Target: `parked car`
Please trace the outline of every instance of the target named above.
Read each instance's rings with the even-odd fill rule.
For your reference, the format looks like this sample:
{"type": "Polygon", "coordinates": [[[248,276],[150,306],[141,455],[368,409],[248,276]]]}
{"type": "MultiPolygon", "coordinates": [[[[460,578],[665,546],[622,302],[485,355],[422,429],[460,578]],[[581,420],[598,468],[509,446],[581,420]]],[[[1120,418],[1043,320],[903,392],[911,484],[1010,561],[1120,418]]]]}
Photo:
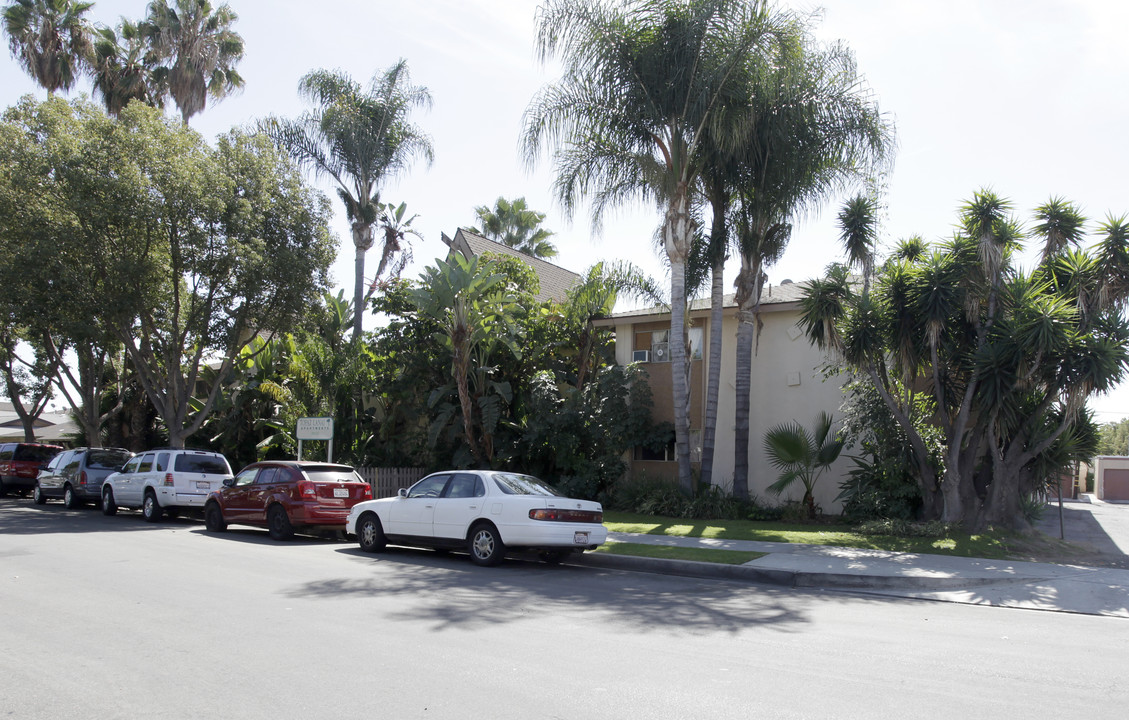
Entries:
{"type": "Polygon", "coordinates": [[[2,443],[0,447],[0,495],[5,495],[10,489],[25,495],[34,488],[39,471],[56,455],[63,450],[62,446],[34,443],[2,443]]]}
{"type": "Polygon", "coordinates": [[[351,510],[346,526],[347,533],[357,535],[362,551],[373,552],[383,550],[387,543],[445,549],[465,549],[477,565],[492,565],[501,561],[508,549],[537,550],[546,562],[559,562],[569,554],[595,548],[606,541],[607,532],[602,523],[602,506],[597,502],[564,497],[548,484],[530,475],[496,471],[447,471],[426,476],[408,489],[401,489],[397,496],[360,503],[351,510]]]}
{"type": "Polygon", "coordinates": [[[307,461],[264,461],[248,465],[233,478],[224,482],[222,488],[209,494],[205,507],[205,524],[208,531],[219,532],[226,530],[228,524],[241,524],[267,528],[271,537],[277,540],[287,540],[298,530],[328,530],[343,531],[349,511],[355,504],[372,498],[372,488],[350,466],[307,461]]]}
{"type": "Polygon", "coordinates": [[[88,501],[100,502],[102,483],[107,476],[119,470],[133,455],[129,450],[118,448],[82,448],[64,451],[56,455],[38,475],[33,494],[33,501],[42,506],[49,498],[62,499],[66,508],[75,508],[88,501]]]}
{"type": "Polygon", "coordinates": [[[223,481],[232,477],[230,465],[222,454],[209,451],[168,448],[159,448],[133,456],[119,471],[108,476],[102,484],[102,510],[105,515],[114,515],[119,507],[140,508],[146,521],[157,522],[164,514],[174,518],[185,509],[202,509],[209,493],[223,486],[223,481]]]}

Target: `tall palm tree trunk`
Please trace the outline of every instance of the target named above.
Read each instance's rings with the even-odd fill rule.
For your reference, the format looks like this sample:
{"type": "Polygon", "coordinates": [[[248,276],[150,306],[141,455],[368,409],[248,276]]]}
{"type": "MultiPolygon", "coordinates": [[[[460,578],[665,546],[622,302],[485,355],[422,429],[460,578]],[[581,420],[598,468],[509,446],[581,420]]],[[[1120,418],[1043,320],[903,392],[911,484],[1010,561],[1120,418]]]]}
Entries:
{"type": "Polygon", "coordinates": [[[689,211],[689,190],[687,182],[682,182],[671,201],[663,226],[664,248],[670,260],[671,270],[671,327],[670,342],[673,404],[675,432],[675,447],[678,470],[679,487],[686,494],[693,493],[693,483],[690,459],[689,430],[689,407],[690,391],[687,379],[687,367],[685,319],[686,307],[686,265],[694,232],[693,221],[689,211]]]}
{"type": "Polygon", "coordinates": [[[712,273],[709,354],[707,371],[708,373],[702,434],[701,482],[705,488],[714,484],[712,473],[716,439],[716,432],[723,337],[722,330],[724,292],[724,255],[714,262],[712,273]]]}
{"type": "Polygon", "coordinates": [[[352,233],[354,245],[356,250],[355,259],[354,315],[353,322],[353,342],[359,342],[361,338],[365,293],[365,256],[367,252],[373,245],[373,225],[357,222],[352,224],[352,233]]]}

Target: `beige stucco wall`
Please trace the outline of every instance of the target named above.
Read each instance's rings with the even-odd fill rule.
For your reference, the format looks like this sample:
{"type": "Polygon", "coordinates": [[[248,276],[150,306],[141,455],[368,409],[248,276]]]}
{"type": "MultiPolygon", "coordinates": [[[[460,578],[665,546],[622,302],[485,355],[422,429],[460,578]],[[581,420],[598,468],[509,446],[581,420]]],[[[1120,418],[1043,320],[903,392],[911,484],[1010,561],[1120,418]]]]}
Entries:
{"type": "Polygon", "coordinates": [[[1129,457],[1121,456],[1100,456],[1096,459],[1094,495],[1100,500],[1119,501],[1129,500],[1129,457]]]}
{"type": "MultiPolygon", "coordinates": [[[[757,352],[752,363],[749,472],[749,491],[761,499],[774,504],[779,500],[765,489],[779,477],[763,450],[763,435],[774,425],[795,420],[810,429],[819,411],[828,411],[838,420],[842,397],[841,378],[823,379],[822,368],[826,361],[821,351],[811,345],[795,325],[799,312],[794,307],[784,311],[762,312],[763,327],[757,352]]],[[[714,467],[714,484],[731,491],[734,465],[735,365],[736,317],[730,312],[723,320],[723,348],[714,467]]],[[[815,491],[816,502],[828,513],[840,513],[842,505],[834,501],[839,492],[839,483],[853,463],[846,458],[849,448],[836,464],[819,478],[815,491]]],[[[633,325],[629,322],[617,324],[616,359],[622,365],[632,361],[633,325]]],[[[705,372],[691,390],[704,401],[694,407],[704,407],[705,372]]],[[[803,487],[796,485],[778,499],[802,499],[803,487]]],[[[708,327],[704,317],[696,320],[705,330],[703,366],[708,358],[708,327]]],[[[693,431],[701,427],[702,419],[700,410],[691,420],[693,431]]],[[[692,454],[695,461],[701,456],[695,447],[692,454]]]]}

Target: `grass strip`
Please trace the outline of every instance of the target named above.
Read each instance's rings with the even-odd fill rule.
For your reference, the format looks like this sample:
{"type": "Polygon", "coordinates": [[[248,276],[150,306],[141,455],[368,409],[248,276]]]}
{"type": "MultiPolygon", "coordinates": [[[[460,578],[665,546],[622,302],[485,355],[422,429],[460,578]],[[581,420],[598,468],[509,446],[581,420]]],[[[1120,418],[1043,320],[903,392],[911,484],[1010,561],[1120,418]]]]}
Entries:
{"type": "Polygon", "coordinates": [[[766,553],[737,551],[720,549],[686,548],[682,547],[608,541],[593,552],[653,558],[705,562],[734,565],[740,565],[762,557],[766,553]]]}
{"type": "Polygon", "coordinates": [[[604,524],[610,532],[617,532],[733,540],[745,540],[822,545],[906,552],[1000,559],[1010,559],[1023,556],[1008,544],[1016,539],[1011,533],[992,532],[974,535],[954,530],[944,537],[902,537],[860,534],[850,525],[808,524],[742,520],[693,520],[604,511],[604,524]]]}

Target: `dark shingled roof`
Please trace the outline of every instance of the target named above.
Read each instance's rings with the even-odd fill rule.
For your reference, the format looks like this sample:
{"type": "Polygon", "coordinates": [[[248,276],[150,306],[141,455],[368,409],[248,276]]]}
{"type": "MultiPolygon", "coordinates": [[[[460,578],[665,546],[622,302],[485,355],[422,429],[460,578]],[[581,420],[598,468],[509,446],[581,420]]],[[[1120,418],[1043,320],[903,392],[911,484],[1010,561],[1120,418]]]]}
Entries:
{"type": "Polygon", "coordinates": [[[543,260],[521,252],[460,227],[452,240],[444,234],[441,235],[443,242],[469,259],[484,253],[493,253],[512,256],[521,260],[533,268],[540,280],[540,291],[536,296],[539,301],[553,300],[560,302],[564,301],[568,290],[582,280],[580,275],[543,260]]]}

